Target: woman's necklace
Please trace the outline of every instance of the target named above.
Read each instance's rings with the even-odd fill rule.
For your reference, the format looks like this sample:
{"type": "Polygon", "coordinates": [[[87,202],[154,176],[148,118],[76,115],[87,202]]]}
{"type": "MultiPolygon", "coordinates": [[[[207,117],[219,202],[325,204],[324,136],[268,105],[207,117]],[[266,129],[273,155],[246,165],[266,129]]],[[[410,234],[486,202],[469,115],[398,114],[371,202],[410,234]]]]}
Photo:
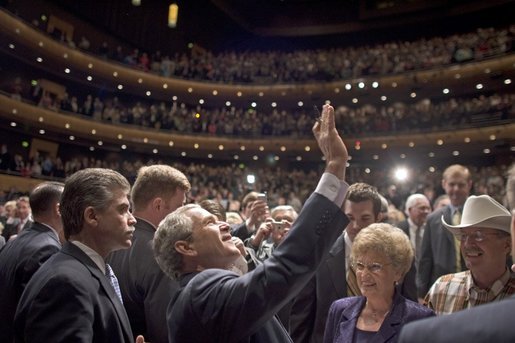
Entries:
{"type": "Polygon", "coordinates": [[[365,325],[370,326],[376,325],[379,323],[381,323],[391,310],[388,310],[381,314],[381,313],[376,310],[374,310],[370,309],[363,317],[362,315],[363,322],[365,325]]]}

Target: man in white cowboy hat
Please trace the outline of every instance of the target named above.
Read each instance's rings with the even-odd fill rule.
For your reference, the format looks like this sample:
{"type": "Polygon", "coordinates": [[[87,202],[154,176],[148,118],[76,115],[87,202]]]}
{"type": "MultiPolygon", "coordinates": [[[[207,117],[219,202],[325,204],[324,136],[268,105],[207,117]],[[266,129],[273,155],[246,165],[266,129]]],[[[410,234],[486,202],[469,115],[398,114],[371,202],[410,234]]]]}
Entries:
{"type": "Polygon", "coordinates": [[[511,217],[510,212],[488,195],[470,196],[465,203],[460,225],[449,225],[442,216],[442,224],[461,241],[461,254],[469,270],[457,273],[444,275],[437,279],[424,299],[424,303],[438,314],[448,314],[478,305],[503,299],[515,293],[515,275],[511,274],[505,262],[511,251],[510,225],[511,217]]]}

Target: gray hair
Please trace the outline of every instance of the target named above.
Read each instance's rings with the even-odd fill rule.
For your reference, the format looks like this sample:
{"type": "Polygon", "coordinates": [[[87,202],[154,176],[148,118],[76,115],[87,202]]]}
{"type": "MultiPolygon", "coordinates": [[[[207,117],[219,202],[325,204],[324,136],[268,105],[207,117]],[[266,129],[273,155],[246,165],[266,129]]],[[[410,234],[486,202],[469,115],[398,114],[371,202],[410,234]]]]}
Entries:
{"type": "Polygon", "coordinates": [[[193,221],[187,213],[192,209],[199,209],[203,208],[196,204],[189,204],[179,208],[165,217],[159,225],[153,239],[153,248],[155,258],[162,271],[172,279],[178,279],[181,273],[183,266],[183,259],[182,254],[175,249],[175,243],[182,240],[190,240],[193,230],[193,221]]]}
{"type": "Polygon", "coordinates": [[[66,180],[64,190],[62,194],[60,210],[63,222],[65,238],[67,239],[72,235],[80,233],[84,224],[84,210],[90,206],[97,210],[102,210],[107,208],[113,199],[113,192],[120,190],[129,192],[130,185],[126,178],[119,173],[113,170],[101,168],[88,168],[78,171],[72,175],[66,180]]]}
{"type": "Polygon", "coordinates": [[[429,205],[429,201],[427,197],[423,194],[419,193],[417,193],[410,195],[407,199],[405,205],[405,214],[409,216],[409,209],[415,205],[418,200],[426,200],[429,205]]]}
{"type": "Polygon", "coordinates": [[[292,206],[288,205],[280,205],[275,207],[271,210],[271,214],[270,214],[272,218],[275,218],[275,215],[279,212],[292,212],[293,214],[293,218],[291,219],[296,220],[298,216],[298,214],[297,212],[292,206]]]}
{"type": "Polygon", "coordinates": [[[414,254],[412,246],[407,235],[400,229],[385,223],[375,223],[361,230],[354,239],[351,252],[351,261],[355,261],[357,257],[363,256],[372,251],[385,255],[392,263],[393,267],[401,273],[402,277],[408,272],[412,265],[414,254]]]}

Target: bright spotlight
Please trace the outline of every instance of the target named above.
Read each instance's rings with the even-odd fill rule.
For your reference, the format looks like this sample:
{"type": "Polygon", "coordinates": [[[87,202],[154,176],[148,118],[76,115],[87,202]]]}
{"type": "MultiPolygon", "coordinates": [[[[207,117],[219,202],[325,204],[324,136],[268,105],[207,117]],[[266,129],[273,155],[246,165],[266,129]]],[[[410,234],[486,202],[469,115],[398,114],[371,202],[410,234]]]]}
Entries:
{"type": "Polygon", "coordinates": [[[408,176],[408,171],[406,168],[400,167],[394,171],[394,176],[397,181],[401,181],[402,182],[407,180],[408,176]]]}
{"type": "Polygon", "coordinates": [[[254,184],[255,182],[255,176],[253,174],[249,174],[248,176],[247,174],[247,182],[250,184],[254,184]]]}

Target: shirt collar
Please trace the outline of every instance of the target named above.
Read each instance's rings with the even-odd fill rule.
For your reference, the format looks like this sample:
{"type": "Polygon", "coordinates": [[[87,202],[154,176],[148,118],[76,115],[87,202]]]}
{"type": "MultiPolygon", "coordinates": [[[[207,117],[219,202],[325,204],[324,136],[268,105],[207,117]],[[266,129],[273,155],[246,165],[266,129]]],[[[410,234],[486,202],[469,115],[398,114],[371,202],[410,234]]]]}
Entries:
{"type": "Polygon", "coordinates": [[[105,274],[105,270],[106,268],[104,259],[95,251],[83,243],[75,240],[70,241],[70,242],[77,246],[80,249],[89,257],[90,257],[97,266],[102,272],[104,274],[105,274]]]}

